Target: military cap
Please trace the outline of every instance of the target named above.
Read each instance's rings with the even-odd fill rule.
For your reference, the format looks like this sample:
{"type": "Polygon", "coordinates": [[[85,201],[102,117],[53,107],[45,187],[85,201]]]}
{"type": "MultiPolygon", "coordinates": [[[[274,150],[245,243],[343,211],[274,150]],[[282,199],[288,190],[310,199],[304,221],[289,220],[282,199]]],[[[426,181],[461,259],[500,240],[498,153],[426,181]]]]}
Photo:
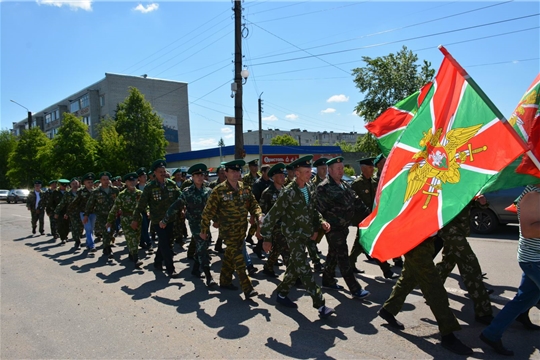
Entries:
{"type": "Polygon", "coordinates": [[[48,184],[51,185],[52,185],[52,184],[57,182],[57,180],[51,180],[51,182],[50,180],[48,184]]]}
{"type": "Polygon", "coordinates": [[[366,158],[358,160],[359,164],[362,165],[374,166],[373,160],[376,159],[372,157],[370,158],[366,158]]]}
{"type": "Polygon", "coordinates": [[[293,168],[291,164],[289,164],[285,166],[286,170],[293,170],[293,168]]]}
{"type": "Polygon", "coordinates": [[[180,168],[176,168],[172,173],[173,176],[177,173],[181,172],[181,169],[180,168]]]}
{"type": "Polygon", "coordinates": [[[376,165],[381,161],[386,158],[385,157],[382,153],[380,154],[373,160],[373,164],[376,165]]]}
{"type": "Polygon", "coordinates": [[[268,164],[263,164],[261,167],[261,171],[267,170],[271,168],[272,167],[268,164]]]}
{"type": "Polygon", "coordinates": [[[133,173],[129,173],[125,175],[124,175],[122,179],[124,182],[129,180],[133,181],[137,180],[138,176],[136,172],[131,172],[133,173]]]}
{"type": "Polygon", "coordinates": [[[98,178],[100,178],[104,176],[108,176],[111,180],[112,177],[110,173],[106,171],[102,171],[104,172],[99,173],[98,178]]]}
{"type": "Polygon", "coordinates": [[[227,162],[225,162],[224,165],[226,169],[230,169],[240,171],[241,169],[246,163],[243,159],[237,159],[227,162]]]}
{"type": "Polygon", "coordinates": [[[162,167],[166,167],[166,161],[164,159],[161,159],[154,161],[151,167],[152,172],[153,172],[158,168],[162,167]]]}
{"type": "Polygon", "coordinates": [[[271,177],[276,174],[284,174],[285,164],[284,164],[280,162],[272,166],[268,172],[268,176],[271,177]]]}
{"type": "Polygon", "coordinates": [[[82,177],[82,181],[89,180],[94,180],[95,176],[95,174],[91,172],[90,172],[86,174],[82,177]]]}
{"type": "Polygon", "coordinates": [[[98,180],[95,180],[94,183],[93,181],[94,185],[99,183],[100,182],[99,178],[98,180]]]}
{"type": "Polygon", "coordinates": [[[250,161],[249,160],[248,165],[253,166],[258,166],[258,159],[254,159],[250,161]]]}
{"type": "Polygon", "coordinates": [[[139,176],[143,175],[147,173],[147,169],[144,167],[142,167],[140,168],[136,171],[137,176],[138,175],[139,176]]]}
{"type": "Polygon", "coordinates": [[[338,156],[338,157],[333,158],[327,161],[326,164],[329,166],[336,163],[342,163],[344,159],[342,156],[338,156]]]}
{"type": "Polygon", "coordinates": [[[331,165],[326,162],[330,159],[323,157],[322,157],[313,162],[313,166],[316,167],[324,165],[331,165]]]}
{"type": "Polygon", "coordinates": [[[205,164],[201,163],[198,163],[193,165],[188,169],[187,173],[193,175],[197,174],[204,173],[207,171],[207,167],[205,164]]]}
{"type": "Polygon", "coordinates": [[[35,186],[37,184],[41,185],[44,183],[40,180],[35,180],[34,182],[35,186]]]}
{"type": "Polygon", "coordinates": [[[154,173],[151,169],[148,173],[149,176],[153,175],[154,173]]]}
{"type": "Polygon", "coordinates": [[[187,173],[186,171],[182,171],[181,175],[182,173],[182,177],[183,175],[184,177],[188,174],[187,173]]]}
{"type": "Polygon", "coordinates": [[[79,181],[79,177],[73,177],[70,181],[70,183],[74,181],[79,181]]]}
{"type": "Polygon", "coordinates": [[[61,186],[62,185],[66,186],[70,184],[70,181],[66,179],[59,179],[58,182],[61,186]]]}
{"type": "Polygon", "coordinates": [[[121,176],[117,176],[113,178],[113,181],[121,181],[122,179],[122,177],[121,176]]]}
{"type": "Polygon", "coordinates": [[[306,167],[311,168],[312,166],[311,161],[313,157],[313,155],[307,155],[302,157],[301,157],[295,161],[290,164],[290,166],[294,169],[301,167],[306,167]]]}

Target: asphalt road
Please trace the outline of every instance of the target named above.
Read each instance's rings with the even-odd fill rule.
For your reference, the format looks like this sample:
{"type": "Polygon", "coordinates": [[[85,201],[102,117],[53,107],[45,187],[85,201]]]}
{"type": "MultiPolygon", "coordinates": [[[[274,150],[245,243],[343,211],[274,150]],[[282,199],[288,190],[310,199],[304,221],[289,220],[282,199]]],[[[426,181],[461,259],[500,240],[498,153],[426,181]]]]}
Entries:
{"type": "MultiPolygon", "coordinates": [[[[1,270],[0,283],[1,305],[0,359],[72,358],[128,358],[348,358],[389,359],[458,358],[442,348],[436,323],[419,290],[411,294],[398,318],[407,328],[401,332],[393,332],[375,314],[391,292],[393,283],[382,278],[380,268],[361,257],[358,265],[367,272],[358,276],[359,282],[373,294],[365,301],[354,300],[347,291],[324,291],[327,305],[336,308],[337,316],[321,321],[305,291],[293,289],[289,296],[299,304],[298,310],[275,306],[275,288],[279,280],[269,280],[261,273],[255,274],[253,281],[260,295],[251,301],[245,301],[239,291],[208,289],[201,280],[192,278],[184,250],[174,257],[182,278],[169,280],[164,274],[152,271],[152,258],[144,258],[144,270],[135,270],[128,260],[123,237],[118,238],[114,263],[108,263],[99,255],[90,259],[83,250],[74,251],[71,242],[63,246],[48,236],[31,236],[30,214],[22,204],[8,204],[1,202],[0,207],[0,252],[1,270]]],[[[521,274],[516,261],[517,227],[509,226],[493,237],[471,237],[470,242],[488,276],[486,283],[495,290],[492,299],[496,312],[515,294],[521,274]]],[[[475,322],[471,302],[467,297],[456,270],[446,282],[452,308],[463,328],[456,335],[475,350],[474,358],[498,358],[492,350],[485,347],[477,337],[484,326],[475,322]]],[[[516,358],[540,358],[540,334],[525,331],[517,322],[504,335],[505,344],[516,351],[516,358]]],[[[221,262],[221,256],[213,255],[211,268],[217,280],[221,262]]],[[[540,310],[533,308],[531,316],[532,321],[540,325],[540,310]]],[[[254,264],[262,270],[262,263],[253,254],[254,264]]],[[[321,250],[326,254],[326,245],[322,243],[321,250]]],[[[50,230],[46,217],[46,234],[50,230]]],[[[339,284],[346,285],[340,277],[339,284]]]]}

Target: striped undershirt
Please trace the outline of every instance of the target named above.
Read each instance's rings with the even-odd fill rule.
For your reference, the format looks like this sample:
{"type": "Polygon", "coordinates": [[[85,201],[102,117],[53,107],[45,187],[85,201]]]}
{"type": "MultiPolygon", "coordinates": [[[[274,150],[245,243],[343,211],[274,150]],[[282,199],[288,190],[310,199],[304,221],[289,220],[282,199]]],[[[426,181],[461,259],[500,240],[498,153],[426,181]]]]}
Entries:
{"type": "MultiPolygon", "coordinates": [[[[519,262],[540,262],[540,238],[527,238],[523,237],[521,231],[521,226],[520,230],[518,246],[518,252],[517,257],[519,262]]],[[[518,199],[517,201],[518,217],[520,219],[520,208],[519,204],[524,195],[530,192],[536,191],[540,193],[540,188],[532,185],[528,185],[518,199]]]]}
{"type": "Polygon", "coordinates": [[[306,204],[309,204],[309,199],[308,190],[307,186],[303,186],[305,187],[300,188],[300,190],[303,194],[305,198],[306,204]]]}

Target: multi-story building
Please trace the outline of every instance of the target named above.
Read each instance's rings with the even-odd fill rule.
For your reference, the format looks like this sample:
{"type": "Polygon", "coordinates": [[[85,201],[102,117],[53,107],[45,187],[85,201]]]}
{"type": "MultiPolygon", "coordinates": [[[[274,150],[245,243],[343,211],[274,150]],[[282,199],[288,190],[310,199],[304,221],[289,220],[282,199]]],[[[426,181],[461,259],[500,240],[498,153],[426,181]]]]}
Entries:
{"type": "MultiPolygon", "coordinates": [[[[105,78],[89,86],[62,100],[48,106],[43,110],[33,114],[32,118],[33,122],[32,127],[39,127],[50,139],[56,135],[61,124],[62,115],[67,112],[75,115],[88,125],[91,136],[95,138],[98,134],[98,123],[107,116],[113,118],[118,104],[124,101],[129,94],[129,88],[133,87],[138,89],[152,106],[154,110],[163,120],[163,125],[165,132],[165,136],[169,144],[166,151],[170,153],[186,152],[191,150],[188,99],[187,83],[169,80],[149,78],[145,75],[141,76],[132,76],[106,73],[105,78]]],[[[14,123],[13,130],[14,135],[19,135],[21,131],[28,127],[28,119],[14,123]]]]}
{"type": "MultiPolygon", "coordinates": [[[[357,132],[341,133],[330,131],[322,131],[313,132],[297,128],[286,131],[288,130],[272,129],[262,130],[263,145],[270,145],[271,139],[279,135],[281,136],[286,134],[291,136],[298,141],[300,146],[310,146],[314,145],[329,146],[334,146],[338,142],[344,141],[352,145],[356,144],[357,139],[359,135],[357,132]]],[[[256,131],[249,130],[243,134],[245,145],[259,145],[259,132],[256,131]]]]}

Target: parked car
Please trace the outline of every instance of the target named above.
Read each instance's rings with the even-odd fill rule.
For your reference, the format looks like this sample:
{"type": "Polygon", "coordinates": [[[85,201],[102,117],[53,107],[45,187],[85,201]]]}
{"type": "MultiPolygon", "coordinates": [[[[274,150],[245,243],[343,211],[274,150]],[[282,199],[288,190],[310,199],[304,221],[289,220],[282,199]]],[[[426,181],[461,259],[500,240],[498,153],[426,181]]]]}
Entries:
{"type": "Polygon", "coordinates": [[[10,190],[7,196],[7,203],[11,203],[12,202],[16,203],[20,201],[21,202],[26,202],[27,198],[29,194],[29,190],[25,189],[14,189],[10,190]]]}
{"type": "Polygon", "coordinates": [[[7,200],[7,198],[9,191],[7,190],[0,190],[0,201],[3,200],[7,200]]]}
{"type": "Polygon", "coordinates": [[[505,225],[509,223],[518,223],[517,214],[505,210],[505,208],[512,204],[517,197],[523,192],[524,187],[519,187],[515,188],[502,190],[484,194],[489,203],[489,207],[485,209],[475,208],[471,209],[471,231],[482,234],[486,234],[493,233],[501,225],[505,225]]]}

